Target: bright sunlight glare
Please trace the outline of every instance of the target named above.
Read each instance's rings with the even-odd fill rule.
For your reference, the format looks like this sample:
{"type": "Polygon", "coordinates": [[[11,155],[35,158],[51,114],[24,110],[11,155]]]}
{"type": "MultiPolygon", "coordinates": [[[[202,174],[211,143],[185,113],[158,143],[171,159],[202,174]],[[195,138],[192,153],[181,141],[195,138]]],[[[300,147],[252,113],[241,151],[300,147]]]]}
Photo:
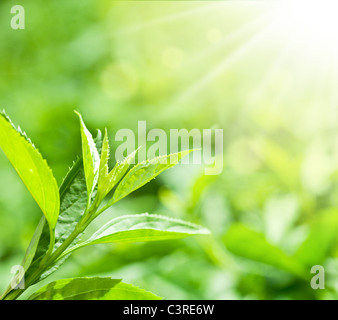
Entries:
{"type": "Polygon", "coordinates": [[[279,4],[275,12],[282,28],[288,32],[290,37],[296,37],[299,44],[318,46],[322,47],[322,49],[338,49],[338,1],[330,0],[313,1],[309,0],[294,0],[292,1],[287,1],[279,4]]]}

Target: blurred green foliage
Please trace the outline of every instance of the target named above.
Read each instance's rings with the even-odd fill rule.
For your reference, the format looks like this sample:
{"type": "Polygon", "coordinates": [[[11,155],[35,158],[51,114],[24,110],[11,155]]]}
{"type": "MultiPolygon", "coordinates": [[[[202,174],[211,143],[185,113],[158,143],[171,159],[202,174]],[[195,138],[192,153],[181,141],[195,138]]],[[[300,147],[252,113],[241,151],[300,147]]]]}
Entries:
{"type": "MultiPolygon", "coordinates": [[[[25,30],[12,30],[10,26],[12,0],[0,2],[0,107],[5,109],[14,122],[22,127],[47,160],[60,184],[68,168],[81,150],[78,122],[73,110],[80,111],[92,132],[107,126],[113,150],[120,144],[113,140],[115,132],[122,128],[137,129],[137,120],[147,120],[148,129],[195,128],[224,128],[224,171],[218,176],[204,176],[203,166],[183,165],[167,172],[113,207],[94,223],[99,226],[113,215],[149,212],[181,218],[207,226],[213,232],[211,237],[198,237],[180,241],[143,244],[102,245],[83,249],[75,253],[64,266],[47,280],[90,275],[113,276],[142,287],[168,299],[337,299],[338,211],[338,161],[334,87],[337,80],[334,73],[329,75],[330,65],[321,66],[326,57],[316,58],[288,46],[287,38],[279,29],[270,30],[271,17],[266,17],[271,2],[165,1],[61,0],[57,1],[27,0],[17,2],[25,7],[26,25],[25,30]],[[313,290],[310,285],[312,265],[324,265],[326,290],[313,290]]],[[[11,278],[10,267],[19,263],[42,214],[3,154],[0,158],[0,290],[4,290],[11,278]]]]}

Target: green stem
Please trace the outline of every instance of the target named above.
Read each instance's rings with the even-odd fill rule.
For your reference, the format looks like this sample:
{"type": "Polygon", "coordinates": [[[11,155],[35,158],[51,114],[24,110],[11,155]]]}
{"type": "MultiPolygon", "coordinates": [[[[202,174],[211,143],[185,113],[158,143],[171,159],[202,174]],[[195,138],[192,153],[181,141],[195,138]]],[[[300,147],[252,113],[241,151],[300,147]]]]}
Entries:
{"type": "Polygon", "coordinates": [[[98,211],[94,213],[91,219],[92,222],[95,218],[96,218],[102,213],[110,207],[111,207],[111,204],[108,203],[107,205],[103,207],[98,211]]]}
{"type": "MultiPolygon", "coordinates": [[[[64,247],[64,250],[61,250],[62,245],[57,249],[60,249],[60,253],[53,262],[55,263],[62,259],[69,254],[76,250],[85,246],[85,242],[74,246],[68,249],[69,245],[64,247]]],[[[93,210],[93,214],[89,214],[87,218],[83,227],[83,229],[87,229],[85,228],[96,218],[108,208],[110,206],[106,206],[96,212],[97,208],[98,209],[94,204],[91,209],[92,212],[93,210]]],[[[79,232],[82,233],[83,231],[79,232]]],[[[55,254],[57,251],[56,249],[55,254]]]]}
{"type": "MultiPolygon", "coordinates": [[[[32,274],[26,282],[26,288],[34,284],[45,271],[51,266],[55,263],[62,254],[71,244],[85,229],[92,220],[90,217],[92,213],[90,212],[85,212],[84,214],[73,231],[65,241],[52,253],[51,251],[54,248],[55,236],[51,237],[51,244],[45,256],[41,262],[40,266],[36,272],[32,274]]],[[[15,290],[11,290],[10,292],[6,292],[2,297],[1,295],[1,300],[13,300],[19,297],[26,289],[19,289],[15,290]]]]}
{"type": "Polygon", "coordinates": [[[54,249],[55,241],[55,229],[51,228],[49,228],[50,232],[50,242],[48,250],[46,253],[46,257],[44,258],[48,259],[52,253],[54,249]]]}
{"type": "Polygon", "coordinates": [[[49,258],[46,263],[46,267],[48,267],[56,262],[63,253],[73,242],[80,234],[84,232],[88,225],[92,222],[94,213],[91,209],[90,211],[84,213],[84,214],[78,223],[73,231],[68,237],[54,252],[49,258]]]}
{"type": "Polygon", "coordinates": [[[68,250],[67,249],[73,242],[87,227],[94,219],[108,208],[108,206],[103,207],[103,208],[96,212],[98,208],[94,204],[90,209],[85,211],[85,212],[73,231],[63,243],[53,252],[55,244],[55,232],[51,230],[51,238],[50,245],[45,257],[42,260],[38,269],[26,280],[26,289],[19,289],[6,291],[0,298],[0,300],[14,300],[20,296],[27,288],[35,283],[46,270],[58,261],[73,251],[72,248],[68,250]]]}

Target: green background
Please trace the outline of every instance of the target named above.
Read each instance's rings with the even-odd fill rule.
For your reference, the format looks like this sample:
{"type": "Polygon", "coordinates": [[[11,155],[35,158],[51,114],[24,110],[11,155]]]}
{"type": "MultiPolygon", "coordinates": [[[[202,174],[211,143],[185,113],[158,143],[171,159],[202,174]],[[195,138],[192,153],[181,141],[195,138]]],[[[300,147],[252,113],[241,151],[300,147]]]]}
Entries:
{"type": "MultiPolygon", "coordinates": [[[[99,0],[18,1],[25,9],[25,30],[14,30],[10,28],[12,0],[0,2],[0,107],[6,111],[16,125],[20,125],[48,161],[59,184],[75,157],[81,153],[79,125],[73,110],[81,112],[91,132],[107,127],[113,150],[120,144],[113,139],[116,131],[122,128],[137,129],[137,121],[146,120],[148,128],[175,129],[193,129],[222,128],[224,132],[224,170],[220,175],[206,176],[200,165],[177,166],[114,206],[94,223],[93,230],[114,215],[149,212],[176,217],[204,225],[212,231],[212,236],[146,244],[101,245],[77,251],[55,274],[34,288],[56,279],[79,276],[101,275],[115,277],[142,287],[168,299],[336,299],[337,289],[338,167],[335,84],[337,84],[334,55],[302,39],[290,39],[283,23],[274,27],[274,17],[268,14],[273,6],[271,1],[127,1],[99,0]],[[325,267],[325,290],[313,290],[310,285],[311,269],[315,264],[325,267]]],[[[4,155],[0,153],[0,291],[4,290],[11,278],[10,268],[19,263],[42,214],[4,155]]]]}

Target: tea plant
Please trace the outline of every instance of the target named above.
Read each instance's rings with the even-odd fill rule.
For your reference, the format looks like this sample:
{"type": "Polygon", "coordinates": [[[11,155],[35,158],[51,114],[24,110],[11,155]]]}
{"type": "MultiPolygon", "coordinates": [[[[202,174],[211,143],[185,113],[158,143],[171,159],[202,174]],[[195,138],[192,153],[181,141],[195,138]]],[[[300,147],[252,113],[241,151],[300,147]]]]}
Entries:
{"type": "MultiPolygon", "coordinates": [[[[14,126],[6,114],[0,112],[0,146],[42,211],[43,215],[32,238],[21,265],[25,273],[16,277],[16,286],[10,285],[1,297],[0,300],[12,300],[17,298],[29,287],[44,279],[57,269],[72,252],[83,247],[98,244],[124,242],[141,242],[176,239],[199,234],[209,234],[208,230],[200,226],[179,220],[148,213],[115,217],[96,232],[86,241],[81,241],[81,236],[91,222],[108,208],[147,183],[162,172],[174,166],[192,150],[188,150],[143,161],[130,168],[136,154],[136,150],[122,161],[116,163],[111,171],[108,166],[109,154],[109,143],[106,129],[103,138],[100,130],[94,140],[79,113],[82,147],[82,156],[75,161],[59,187],[47,163],[24,132],[14,126]]],[[[129,299],[161,299],[156,295],[126,283],[118,279],[96,277],[90,278],[83,277],[54,281],[28,297],[33,300],[50,299],[129,299]]]]}

